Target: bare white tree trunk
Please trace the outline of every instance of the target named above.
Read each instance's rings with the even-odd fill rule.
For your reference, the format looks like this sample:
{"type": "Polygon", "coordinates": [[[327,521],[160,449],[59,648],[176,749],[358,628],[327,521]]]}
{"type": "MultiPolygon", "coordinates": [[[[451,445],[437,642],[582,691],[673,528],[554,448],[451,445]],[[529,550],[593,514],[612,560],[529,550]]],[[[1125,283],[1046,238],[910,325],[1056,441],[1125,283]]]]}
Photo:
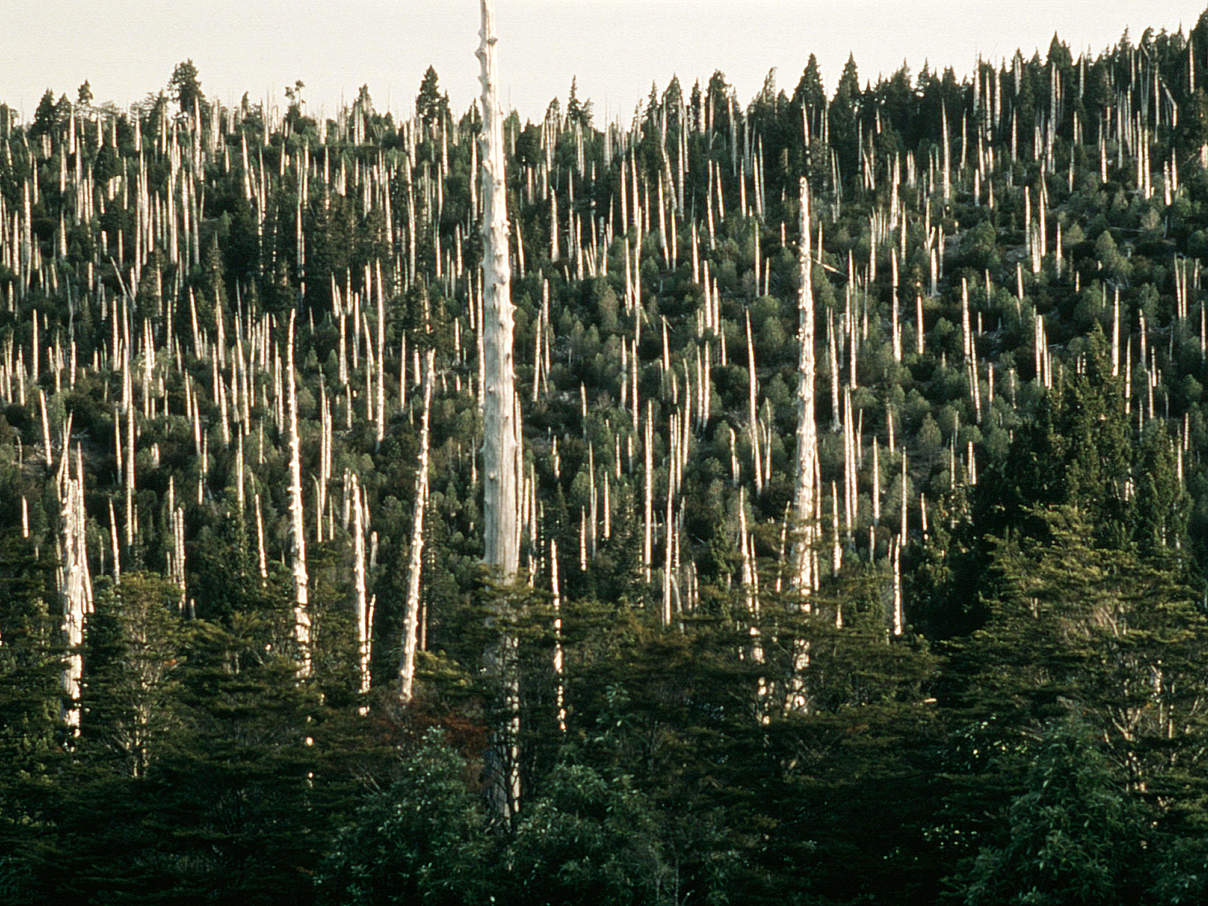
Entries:
{"type": "Polygon", "coordinates": [[[384,436],[385,426],[385,385],[384,350],[385,326],[384,293],[382,282],[381,265],[380,260],[375,262],[376,323],[376,375],[375,398],[376,409],[375,416],[376,429],[375,438],[375,448],[379,447],[384,436]]]}
{"type": "MultiPolygon", "coordinates": [[[[373,609],[373,600],[367,597],[366,576],[365,532],[367,517],[364,493],[354,472],[351,476],[350,489],[353,525],[355,616],[357,625],[359,692],[362,696],[367,695],[371,686],[371,676],[373,609]]],[[[359,711],[363,714],[367,713],[367,706],[362,705],[359,711]]]]}
{"type": "Polygon", "coordinates": [[[258,568],[262,586],[267,578],[267,565],[262,512],[259,493],[254,493],[258,555],[258,568]]]}
{"type": "Polygon", "coordinates": [[[941,106],[942,151],[943,159],[942,184],[943,202],[946,207],[951,201],[951,156],[946,104],[941,106]]]}
{"type": "Polygon", "coordinates": [[[294,364],[295,326],[295,311],[290,311],[287,352],[288,434],[290,462],[289,498],[290,502],[290,550],[295,592],[294,618],[295,622],[295,640],[298,647],[300,677],[307,678],[312,672],[311,649],[311,624],[308,605],[308,576],[306,566],[299,436],[294,364]]]}
{"type": "MultiPolygon", "coordinates": [[[[513,310],[510,298],[510,272],[502,112],[498,104],[493,0],[481,0],[481,41],[477,54],[481,64],[483,123],[480,136],[483,207],[482,227],[483,249],[482,386],[483,414],[484,560],[506,583],[514,579],[519,566],[519,409],[514,388],[513,351],[513,310]]],[[[506,824],[517,810],[520,796],[519,759],[519,686],[516,663],[517,639],[506,630],[487,652],[487,669],[501,680],[503,700],[501,718],[484,759],[485,786],[493,820],[506,824]]]]}
{"type": "Polygon", "coordinates": [[[63,691],[67,700],[61,712],[62,719],[73,734],[80,732],[80,689],[83,672],[83,656],[80,649],[83,642],[85,617],[92,609],[92,592],[86,550],[86,525],[83,500],[83,476],[82,457],[77,447],[75,478],[71,477],[66,436],[58,481],[62,508],[60,588],[64,604],[63,627],[68,653],[62,676],[63,691]]]}
{"type": "Polygon", "coordinates": [[[800,237],[799,252],[800,284],[798,297],[799,377],[797,400],[798,420],[793,509],[797,538],[792,549],[791,586],[807,595],[815,586],[816,580],[812,573],[812,552],[817,540],[817,516],[815,507],[818,466],[817,435],[815,419],[815,381],[816,377],[814,307],[812,289],[811,236],[809,222],[809,195],[807,182],[803,177],[800,182],[800,237]]]}
{"type": "Polygon", "coordinates": [[[416,478],[415,505],[411,536],[402,657],[400,667],[400,700],[410,702],[413,696],[415,661],[419,630],[420,602],[420,583],[424,537],[424,511],[427,501],[428,489],[429,426],[435,351],[431,347],[425,352],[423,381],[423,402],[420,431],[420,447],[416,478]]]}
{"type": "Polygon", "coordinates": [[[762,494],[763,488],[763,478],[761,464],[761,450],[757,420],[757,379],[749,312],[747,309],[745,316],[748,368],[748,413],[749,431],[754,473],[754,483],[757,494],[762,494]]]}
{"type": "Polygon", "coordinates": [[[125,341],[123,360],[123,414],[126,420],[126,448],[124,462],[125,469],[124,480],[126,515],[125,535],[127,548],[133,547],[136,524],[136,513],[134,503],[135,479],[135,412],[134,408],[129,344],[130,340],[128,335],[125,341]]]}
{"type": "Polygon", "coordinates": [[[891,540],[892,594],[892,632],[895,637],[900,637],[903,633],[904,624],[903,601],[901,578],[901,541],[894,536],[891,540]]]}
{"type": "MultiPolygon", "coordinates": [[[[798,374],[796,456],[792,511],[796,536],[793,544],[790,567],[790,586],[801,595],[801,608],[807,612],[810,606],[809,595],[817,586],[814,564],[818,532],[816,506],[818,498],[818,457],[815,412],[815,388],[816,374],[814,308],[812,289],[812,263],[808,181],[803,177],[799,183],[800,205],[800,236],[798,254],[800,281],[798,296],[798,315],[799,369],[798,374]]],[[[809,641],[797,637],[793,642],[793,672],[790,678],[785,703],[786,710],[802,710],[808,707],[802,675],[810,663],[809,641]]]]}
{"type": "Polygon", "coordinates": [[[554,615],[554,644],[553,665],[555,677],[555,701],[557,712],[557,720],[560,732],[565,733],[567,728],[567,711],[565,706],[564,655],[562,643],[561,599],[558,566],[557,543],[552,537],[549,542],[549,553],[551,590],[554,615]]]}
{"type": "Polygon", "coordinates": [[[644,518],[643,541],[643,576],[645,585],[649,585],[651,581],[652,545],[652,472],[653,468],[652,457],[653,429],[652,401],[647,401],[647,415],[644,425],[644,468],[643,472],[644,484],[644,518]]]}
{"type": "Polygon", "coordinates": [[[482,330],[484,361],[483,413],[484,529],[484,559],[507,580],[515,575],[519,561],[518,477],[519,473],[519,428],[516,418],[513,360],[513,309],[510,297],[510,272],[502,116],[496,96],[497,75],[496,70],[493,1],[482,0],[482,40],[478,53],[481,64],[483,117],[481,158],[484,210],[481,230],[484,246],[482,267],[484,302],[482,330]]]}

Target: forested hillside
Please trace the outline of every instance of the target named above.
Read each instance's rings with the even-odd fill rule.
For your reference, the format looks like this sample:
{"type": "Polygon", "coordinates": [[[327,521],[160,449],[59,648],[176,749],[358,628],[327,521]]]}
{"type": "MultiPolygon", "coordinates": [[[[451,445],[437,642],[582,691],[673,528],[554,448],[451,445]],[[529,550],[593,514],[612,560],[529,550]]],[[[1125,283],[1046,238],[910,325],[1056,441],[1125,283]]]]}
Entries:
{"type": "Polygon", "coordinates": [[[498,459],[483,465],[484,411],[500,393],[489,348],[494,268],[483,269],[485,181],[482,104],[453,111],[431,69],[405,122],[377,111],[367,88],[333,119],[312,118],[297,82],[286,110],[212,102],[192,61],[130,110],[47,93],[28,123],[0,104],[0,898],[5,903],[429,903],[1176,904],[1208,902],[1208,280],[1208,12],[1188,35],[1151,32],[1077,59],[1059,38],[1041,55],[864,81],[851,59],[829,98],[813,56],[792,89],[768,81],[748,103],[716,72],[707,81],[654,87],[628,122],[599,123],[574,87],[537,122],[502,121],[514,393],[491,418],[518,419],[517,570],[491,569],[483,486],[499,479],[498,459]]]}

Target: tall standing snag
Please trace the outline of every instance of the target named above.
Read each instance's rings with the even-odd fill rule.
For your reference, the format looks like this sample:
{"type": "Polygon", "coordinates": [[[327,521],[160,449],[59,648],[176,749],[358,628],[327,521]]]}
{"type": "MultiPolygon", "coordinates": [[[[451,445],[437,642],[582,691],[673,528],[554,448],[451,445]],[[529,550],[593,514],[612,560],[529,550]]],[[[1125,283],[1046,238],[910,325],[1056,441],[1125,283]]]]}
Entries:
{"type": "Polygon", "coordinates": [[[429,346],[424,355],[419,460],[417,465],[415,499],[409,558],[402,657],[400,663],[400,699],[405,703],[411,702],[413,694],[416,653],[418,642],[420,615],[420,584],[424,538],[424,511],[428,496],[429,433],[435,350],[429,346]]]}
{"type": "MultiPolygon", "coordinates": [[[[816,372],[810,224],[808,182],[804,177],[800,181],[800,229],[799,252],[800,284],[798,298],[799,328],[799,359],[795,477],[792,510],[797,534],[793,545],[790,572],[791,587],[800,595],[802,610],[809,610],[809,595],[817,586],[816,547],[817,540],[818,458],[815,413],[815,382],[816,372]]],[[[809,662],[809,642],[797,638],[794,642],[793,674],[790,678],[785,704],[788,710],[803,710],[807,705],[802,674],[809,662]]]]}
{"type": "Polygon", "coordinates": [[[816,368],[814,342],[815,338],[811,267],[811,237],[809,223],[808,183],[803,177],[800,182],[800,237],[799,251],[800,285],[798,297],[799,329],[799,378],[797,396],[797,425],[793,515],[798,534],[792,550],[791,578],[792,586],[807,595],[816,585],[814,564],[817,529],[815,506],[817,495],[818,454],[815,415],[815,386],[816,368]]]}
{"type": "Polygon", "coordinates": [[[87,615],[92,612],[92,589],[87,557],[82,454],[77,446],[75,478],[71,474],[68,444],[70,430],[65,428],[61,463],[56,481],[62,509],[58,577],[64,604],[63,629],[68,651],[62,674],[62,686],[65,698],[60,717],[73,735],[79,733],[81,720],[80,696],[84,665],[81,649],[87,615]]]}
{"type": "Polygon", "coordinates": [[[295,624],[295,639],[298,649],[300,678],[308,678],[311,674],[311,624],[308,603],[308,577],[306,565],[298,419],[294,364],[295,324],[295,311],[290,310],[286,370],[288,394],[288,433],[290,465],[289,491],[290,511],[290,556],[295,588],[294,620],[295,624]]]}
{"type": "Polygon", "coordinates": [[[510,273],[502,117],[496,97],[496,70],[493,2],[482,0],[481,44],[477,54],[481,62],[483,117],[480,160],[483,195],[482,237],[483,241],[483,409],[484,561],[497,569],[505,581],[515,576],[519,561],[518,475],[519,442],[513,368],[513,309],[510,297],[510,273]]]}
{"type": "MultiPolygon", "coordinates": [[[[483,241],[482,396],[483,414],[484,560],[505,584],[515,578],[519,562],[519,405],[515,395],[513,367],[513,311],[510,296],[510,272],[502,116],[498,105],[493,0],[481,0],[481,42],[477,53],[481,66],[483,116],[480,153],[483,202],[482,237],[483,241]]],[[[502,681],[503,713],[485,757],[485,785],[493,819],[504,824],[515,812],[520,795],[517,741],[519,734],[519,685],[516,673],[516,637],[506,631],[486,654],[488,670],[502,681]]]]}

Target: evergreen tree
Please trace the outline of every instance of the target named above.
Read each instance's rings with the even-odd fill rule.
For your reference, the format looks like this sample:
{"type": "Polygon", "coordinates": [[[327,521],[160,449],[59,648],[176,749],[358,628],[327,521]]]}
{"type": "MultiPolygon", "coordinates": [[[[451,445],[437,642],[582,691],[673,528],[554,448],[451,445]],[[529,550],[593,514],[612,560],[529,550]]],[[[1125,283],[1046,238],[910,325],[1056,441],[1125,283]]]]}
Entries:
{"type": "Polygon", "coordinates": [[[577,124],[585,129],[590,129],[592,121],[592,104],[590,100],[584,101],[580,100],[577,93],[577,80],[572,78],[567,104],[567,118],[569,124],[577,124]]]}
{"type": "Polygon", "coordinates": [[[1000,815],[999,830],[954,882],[967,906],[1017,906],[1070,906],[1140,902],[1141,865],[1134,859],[1120,859],[1121,851],[1143,852],[1143,817],[1127,788],[1093,743],[1091,734],[1083,727],[1058,724],[1048,730],[1035,747],[1034,761],[1021,791],[1000,815]]]}
{"type": "Polygon", "coordinates": [[[376,792],[357,810],[351,822],[338,831],[315,879],[321,903],[379,906],[392,903],[445,905],[482,903],[490,878],[497,886],[500,876],[487,873],[488,841],[483,817],[466,782],[467,766],[436,731],[428,731],[417,749],[399,761],[397,777],[388,789],[376,792]]]}
{"type": "Polygon", "coordinates": [[[179,664],[182,632],[180,590],[157,575],[145,573],[125,573],[121,584],[109,587],[97,596],[95,609],[86,622],[87,668],[83,697],[84,747],[97,749],[100,762],[110,761],[118,772],[136,778],[145,775],[172,721],[170,710],[176,692],[174,675],[179,664]]]}
{"type": "Polygon", "coordinates": [[[0,900],[16,903],[46,901],[56,871],[54,843],[61,811],[61,773],[66,757],[62,738],[60,678],[65,651],[54,615],[53,562],[37,556],[32,542],[7,529],[0,536],[0,744],[0,900]]]}
{"type": "Polygon", "coordinates": [[[429,66],[424,74],[416,100],[416,116],[428,131],[435,128],[447,118],[449,113],[447,96],[440,91],[437,73],[433,67],[429,66]]]}
{"type": "Polygon", "coordinates": [[[197,67],[190,58],[174,66],[168,85],[170,95],[177,103],[182,114],[192,115],[195,106],[204,103],[205,97],[202,91],[197,67]]]}
{"type": "Polygon", "coordinates": [[[858,162],[859,144],[859,124],[862,112],[858,69],[853,55],[849,54],[838,83],[834,97],[829,108],[831,145],[839,156],[840,163],[844,175],[853,173],[858,162]]]}

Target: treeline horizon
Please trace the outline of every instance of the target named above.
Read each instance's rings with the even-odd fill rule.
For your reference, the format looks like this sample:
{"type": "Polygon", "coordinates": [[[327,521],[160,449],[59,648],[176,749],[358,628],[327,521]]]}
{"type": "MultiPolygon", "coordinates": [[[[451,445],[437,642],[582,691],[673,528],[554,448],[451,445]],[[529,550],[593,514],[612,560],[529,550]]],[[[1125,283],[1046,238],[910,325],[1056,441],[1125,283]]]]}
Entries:
{"type": "MultiPolygon", "coordinates": [[[[109,116],[145,114],[166,101],[179,101],[178,88],[171,77],[162,89],[149,91],[139,99],[120,102],[110,99],[97,102],[91,80],[87,79],[76,88],[76,101],[72,101],[64,91],[47,87],[35,108],[48,106],[75,106],[109,116]]],[[[891,73],[878,71],[875,83],[865,78],[863,93],[883,91],[888,84],[913,80],[920,89],[932,79],[969,86],[971,73],[958,73],[959,66],[949,65],[932,69],[929,59],[924,59],[917,75],[913,75],[913,62],[904,57],[901,65],[891,73]]],[[[283,119],[293,105],[307,106],[305,79],[300,78],[283,86],[281,98],[264,96],[255,99],[246,91],[234,106],[214,96],[209,102],[223,107],[256,108],[263,117],[266,110],[283,119]]],[[[811,53],[792,93],[785,95],[785,99],[799,99],[805,90],[814,91],[816,85],[826,97],[826,81],[815,54],[811,53]]],[[[1028,57],[1020,47],[1010,59],[1041,66],[1053,53],[1073,55],[1071,48],[1055,30],[1046,56],[1042,59],[1039,44],[1028,57]]],[[[1186,40],[1181,22],[1177,30],[1145,28],[1138,43],[1143,45],[1166,40],[1186,40]]],[[[577,74],[571,73],[567,98],[554,95],[547,104],[543,120],[578,98],[577,74]]],[[[778,67],[772,67],[765,76],[761,88],[751,95],[750,103],[781,91],[777,86],[778,67]]],[[[641,119],[650,104],[651,94],[657,99],[661,93],[654,79],[649,93],[635,100],[630,121],[641,119]]],[[[365,82],[357,90],[354,102],[343,101],[331,106],[337,121],[342,108],[351,108],[359,98],[371,97],[373,92],[365,82]]],[[[1117,43],[1099,50],[1100,57],[1134,45],[1127,25],[1117,43]]],[[[853,50],[828,96],[833,100],[844,74],[860,70],[853,50]]],[[[975,69],[1009,67],[1005,57],[996,64],[979,53],[975,69]]],[[[727,78],[719,67],[703,85],[701,76],[693,78],[693,90],[702,91],[714,77],[727,78]]],[[[603,126],[626,128],[626,114],[617,111],[603,126]]],[[[326,114],[328,104],[321,104],[309,116],[317,122],[335,120],[326,114]]],[[[13,126],[23,123],[24,109],[6,105],[13,126]]],[[[474,97],[467,106],[464,115],[474,118],[480,116],[480,98],[474,97]]],[[[380,114],[400,123],[406,120],[398,109],[386,109],[380,114]]],[[[200,86],[200,70],[190,57],[183,63],[190,67],[200,86]]],[[[434,66],[429,66],[423,78],[440,76],[434,66]]],[[[597,109],[589,97],[585,102],[594,120],[597,109]]],[[[521,114],[517,107],[506,112],[520,120],[521,114]]],[[[683,84],[677,72],[670,79],[679,87],[683,84]]],[[[1095,58],[1088,51],[1078,55],[1078,60],[1095,58]]],[[[444,105],[452,111],[447,93],[442,94],[444,105]]],[[[524,116],[525,123],[535,122],[531,116],[524,116]]]]}

